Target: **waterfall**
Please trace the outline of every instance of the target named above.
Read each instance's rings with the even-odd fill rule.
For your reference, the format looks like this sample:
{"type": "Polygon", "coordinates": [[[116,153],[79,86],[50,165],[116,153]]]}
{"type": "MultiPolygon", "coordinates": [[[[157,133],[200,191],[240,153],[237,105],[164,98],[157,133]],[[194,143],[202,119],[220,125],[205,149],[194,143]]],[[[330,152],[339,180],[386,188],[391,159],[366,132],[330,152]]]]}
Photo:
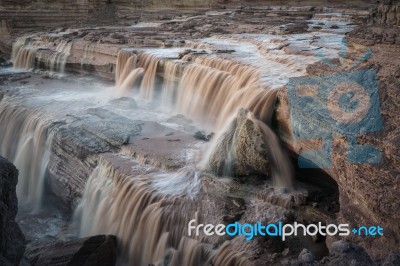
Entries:
{"type": "Polygon", "coordinates": [[[52,134],[48,132],[50,122],[50,118],[39,112],[34,110],[30,110],[8,103],[9,99],[0,101],[0,124],[5,126],[0,127],[0,154],[11,160],[16,166],[19,171],[19,181],[17,187],[17,192],[19,203],[23,205],[28,204],[32,206],[34,210],[38,210],[41,205],[42,198],[45,181],[45,176],[50,154],[50,146],[52,134]]]}
{"type": "Polygon", "coordinates": [[[280,187],[292,187],[292,176],[290,164],[281,147],[278,139],[270,128],[273,113],[278,89],[271,89],[261,81],[260,71],[251,66],[232,61],[215,57],[194,56],[190,54],[184,56],[182,60],[168,61],[163,62],[164,68],[162,75],[163,83],[158,89],[155,85],[157,65],[163,60],[153,55],[142,53],[137,54],[131,51],[120,50],[117,60],[116,83],[120,90],[127,91],[133,88],[132,84],[137,83],[139,75],[144,77],[140,89],[139,96],[147,100],[154,100],[155,91],[160,89],[162,105],[203,123],[206,127],[210,128],[216,132],[216,140],[210,143],[210,151],[206,153],[206,157],[210,155],[212,150],[218,145],[218,139],[229,127],[229,123],[241,107],[252,112],[252,118],[260,128],[271,156],[274,184],[280,187]]]}
{"type": "Polygon", "coordinates": [[[48,60],[48,64],[50,65],[50,71],[56,71],[64,74],[66,62],[70,53],[72,45],[72,42],[70,42],[62,40],[57,46],[55,51],[48,60]]]}
{"type": "Polygon", "coordinates": [[[141,97],[148,100],[152,100],[154,96],[156,73],[159,60],[154,56],[146,53],[142,53],[136,54],[129,51],[120,50],[117,57],[116,77],[115,78],[117,87],[121,92],[134,88],[136,84],[141,89],[139,89],[141,97]]]}
{"type": "Polygon", "coordinates": [[[164,65],[163,81],[162,98],[162,105],[171,109],[172,109],[175,104],[175,101],[177,93],[177,85],[179,81],[179,75],[180,65],[178,62],[172,61],[166,61],[164,65]]]}
{"type": "MultiPolygon", "coordinates": [[[[160,184],[153,183],[160,178],[165,178],[166,173],[161,175],[127,176],[121,173],[110,163],[104,159],[100,159],[99,164],[88,179],[82,199],[74,214],[74,219],[80,226],[80,235],[85,236],[103,233],[116,235],[120,243],[122,257],[125,263],[132,265],[148,265],[152,263],[156,265],[163,265],[168,262],[170,266],[191,265],[227,265],[222,263],[230,261],[230,265],[247,265],[247,259],[241,254],[230,251],[229,244],[225,244],[220,250],[214,251],[207,245],[198,240],[187,237],[187,225],[190,220],[198,216],[198,209],[192,200],[185,196],[184,190],[179,190],[183,192],[174,195],[157,190],[156,187],[165,187],[165,181],[160,184]]],[[[191,175],[189,171],[186,176],[180,176],[177,181],[183,186],[182,177],[187,178],[191,175]]],[[[173,173],[168,179],[172,186],[174,182],[173,173]]],[[[191,187],[191,181],[187,180],[187,185],[191,187]]]]}
{"type": "Polygon", "coordinates": [[[39,48],[42,42],[38,41],[32,41],[27,38],[20,38],[13,44],[11,61],[13,62],[15,68],[28,69],[40,66],[41,63],[44,63],[46,67],[50,69],[50,71],[56,71],[61,73],[65,73],[65,66],[68,58],[71,52],[72,42],[61,40],[55,48],[48,46],[47,49],[52,53],[48,56],[44,56],[43,48],[39,48]]]}
{"type": "Polygon", "coordinates": [[[162,103],[192,118],[206,122],[213,126],[224,124],[227,118],[241,108],[245,108],[253,112],[257,118],[266,122],[270,121],[274,106],[277,91],[269,88],[260,82],[260,75],[259,71],[250,66],[240,64],[233,61],[214,58],[197,57],[193,62],[186,62],[190,57],[184,57],[182,61],[164,61],[163,83],[160,89],[155,86],[156,81],[157,67],[161,60],[155,56],[147,53],[136,54],[130,51],[121,50],[118,54],[116,65],[116,85],[119,90],[126,91],[133,88],[132,84],[137,83],[141,76],[143,76],[139,94],[143,99],[150,100],[155,98],[156,90],[161,89],[162,103]],[[183,68],[182,74],[179,67],[183,68]]]}

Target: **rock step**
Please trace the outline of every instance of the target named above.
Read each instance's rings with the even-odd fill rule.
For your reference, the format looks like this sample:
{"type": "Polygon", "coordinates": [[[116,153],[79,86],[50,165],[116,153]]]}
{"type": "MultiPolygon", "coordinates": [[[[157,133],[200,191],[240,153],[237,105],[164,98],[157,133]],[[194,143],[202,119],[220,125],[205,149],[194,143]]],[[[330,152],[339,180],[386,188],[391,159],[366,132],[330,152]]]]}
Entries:
{"type": "Polygon", "coordinates": [[[109,235],[100,235],[91,237],[65,240],[60,240],[50,237],[47,239],[43,239],[29,244],[25,253],[25,256],[28,262],[33,266],[43,266],[47,265],[56,266],[79,265],[94,266],[100,265],[107,266],[111,266],[115,265],[117,254],[117,241],[115,236],[109,235]]]}

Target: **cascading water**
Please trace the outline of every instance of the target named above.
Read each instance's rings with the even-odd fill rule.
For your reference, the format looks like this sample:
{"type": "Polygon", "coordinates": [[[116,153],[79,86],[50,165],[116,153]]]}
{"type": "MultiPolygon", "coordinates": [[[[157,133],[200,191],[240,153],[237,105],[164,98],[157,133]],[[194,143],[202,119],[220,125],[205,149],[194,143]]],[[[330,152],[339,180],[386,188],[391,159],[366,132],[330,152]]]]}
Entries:
{"type": "MultiPolygon", "coordinates": [[[[169,110],[175,113],[181,113],[195,120],[192,127],[182,129],[190,131],[201,123],[201,128],[215,132],[213,139],[207,144],[196,140],[186,132],[177,131],[197,145],[195,149],[207,145],[209,152],[200,151],[205,160],[209,160],[210,153],[221,141],[220,137],[227,133],[241,108],[248,110],[243,118],[257,129],[257,134],[262,135],[264,141],[256,143],[266,148],[268,170],[262,169],[261,175],[272,176],[272,186],[263,180],[254,181],[263,186],[257,187],[243,177],[244,185],[225,177],[230,176],[229,168],[222,174],[223,178],[217,178],[195,162],[173,171],[161,167],[158,161],[147,154],[135,154],[136,136],[123,136],[125,145],[112,145],[113,155],[82,151],[83,156],[73,160],[60,156],[60,168],[71,168],[86,160],[83,174],[75,177],[68,171],[60,173],[57,182],[72,183],[73,189],[65,191],[75,204],[83,185],[86,181],[81,201],[74,214],[74,221],[80,236],[103,234],[115,234],[119,242],[121,265],[251,265],[245,255],[255,255],[252,244],[243,244],[241,235],[232,239],[215,237],[189,236],[186,230],[189,221],[195,219],[196,223],[229,223],[223,217],[234,208],[238,208],[241,214],[229,213],[228,218],[245,222],[273,217],[283,220],[286,213],[282,209],[291,207],[294,201],[291,193],[284,189],[277,193],[276,187],[290,188],[293,184],[291,168],[277,137],[271,128],[271,121],[278,90],[289,77],[303,75],[306,71],[305,66],[316,61],[316,53],[331,52],[320,44],[324,43],[313,34],[284,36],[263,34],[257,37],[244,34],[223,35],[204,39],[190,47],[175,49],[146,49],[123,49],[118,45],[136,43],[130,32],[116,42],[111,33],[112,29],[100,40],[87,29],[81,34],[70,29],[57,33],[18,39],[13,46],[12,59],[16,68],[29,69],[42,66],[52,71],[64,72],[68,58],[73,71],[76,64],[98,73],[111,73],[114,68],[109,60],[118,52],[115,71],[115,78],[118,96],[130,96],[135,94],[146,102],[161,103],[162,111],[169,110]],[[129,161],[124,169],[117,163],[119,159],[129,161]],[[174,56],[165,56],[166,50],[174,50],[174,56]],[[192,48],[188,55],[184,48],[192,48]],[[87,175],[97,163],[91,175],[87,175]],[[236,203],[240,198],[244,204],[236,203]]],[[[20,202],[40,206],[52,138],[51,118],[10,103],[7,98],[0,103],[0,124],[8,126],[0,128],[0,153],[14,161],[20,171],[18,194],[20,202]]],[[[94,119],[91,114],[78,115],[73,111],[85,112],[87,107],[78,102],[66,116],[65,123],[83,124],[72,140],[66,128],[66,139],[59,140],[57,134],[57,144],[68,149],[81,148],[80,138],[94,146],[107,142],[102,133],[103,127],[93,127],[102,120],[94,119]],[[96,136],[94,141],[89,137],[92,133],[96,136]],[[84,124],[92,123],[88,129],[84,124]]],[[[131,100],[124,98],[130,104],[129,108],[116,104],[122,99],[114,99],[105,106],[95,100],[94,104],[130,119],[143,119],[144,123],[149,122],[139,114],[158,116],[159,108],[152,112],[131,100]]],[[[57,105],[59,100],[72,102],[69,88],[50,107],[57,105]]],[[[227,157],[234,157],[234,145],[230,145],[227,157]]],[[[185,143],[176,136],[165,141],[185,143]]],[[[167,132],[155,132],[163,137],[170,136],[170,127],[167,132]]],[[[168,113],[161,118],[157,117],[157,124],[163,124],[168,113]]],[[[105,126],[112,133],[119,131],[118,127],[110,129],[105,126]]],[[[153,136],[142,135],[152,141],[153,136]]],[[[249,178],[258,178],[258,172],[249,178]]],[[[121,121],[129,121],[116,119],[115,126],[121,121]]],[[[68,157],[73,157],[76,153],[68,153],[68,157]]],[[[185,153],[184,161],[189,161],[185,153]]],[[[85,94],[81,96],[88,102],[85,94]]],[[[52,157],[58,151],[53,150],[52,157]]]]}
{"type": "Polygon", "coordinates": [[[72,45],[72,42],[65,41],[61,41],[56,48],[55,53],[52,54],[47,63],[50,65],[50,71],[57,71],[64,74],[66,62],[70,53],[72,45]]]}
{"type": "MultiPolygon", "coordinates": [[[[104,233],[116,235],[120,242],[122,263],[133,265],[163,264],[174,265],[248,265],[248,260],[239,253],[232,253],[228,241],[217,250],[213,250],[200,239],[191,239],[182,228],[186,228],[189,221],[194,218],[199,219],[198,204],[195,191],[200,189],[200,182],[196,183],[199,178],[195,171],[184,168],[175,173],[152,174],[133,176],[123,174],[105,159],[101,159],[98,165],[89,178],[80,204],[75,212],[74,219],[79,228],[80,235],[85,236],[104,233]]],[[[273,168],[274,184],[277,186],[290,187],[292,183],[290,168],[279,144],[278,139],[268,125],[271,119],[277,90],[260,85],[260,73],[250,66],[243,66],[232,61],[213,58],[198,58],[191,62],[185,61],[164,61],[163,83],[161,88],[156,88],[155,84],[157,67],[162,60],[153,55],[121,50],[118,55],[116,70],[116,85],[119,90],[127,92],[135,87],[139,89],[138,95],[147,100],[153,100],[157,89],[161,89],[161,102],[166,106],[172,106],[181,112],[200,121],[204,121],[222,134],[231,117],[239,108],[244,107],[251,111],[250,117],[261,129],[270,151],[273,168]],[[144,78],[140,84],[139,78],[144,78]]],[[[217,136],[210,146],[219,140],[217,136]]]]}
{"type": "Polygon", "coordinates": [[[180,65],[182,65],[178,62],[172,61],[167,61],[164,65],[163,81],[162,98],[162,105],[170,109],[174,108],[175,104],[175,100],[177,96],[177,85],[179,81],[179,77],[180,65]]]}
{"type": "Polygon", "coordinates": [[[226,246],[217,251],[212,251],[210,247],[192,238],[188,238],[186,230],[182,230],[190,220],[198,216],[196,204],[188,197],[187,193],[193,193],[191,186],[194,172],[189,171],[181,174],[179,178],[169,177],[170,186],[181,187],[170,194],[163,193],[156,188],[165,188],[165,182],[158,180],[166,176],[158,174],[131,176],[126,176],[118,171],[114,166],[102,158],[87,182],[81,203],[75,211],[75,219],[80,225],[80,236],[86,236],[101,233],[113,234],[117,236],[120,242],[123,261],[121,263],[131,265],[148,265],[152,263],[158,265],[168,264],[172,266],[189,265],[224,265],[216,262],[229,261],[233,265],[247,265],[247,260],[239,254],[235,254],[226,246]],[[188,179],[181,183],[182,179],[188,179]],[[176,179],[179,184],[175,184],[176,179]]]}
{"type": "MultiPolygon", "coordinates": [[[[290,187],[292,183],[292,176],[288,162],[284,155],[277,139],[273,132],[269,128],[275,104],[277,89],[270,89],[260,81],[260,72],[253,67],[239,64],[233,61],[218,58],[198,57],[193,59],[190,54],[183,57],[183,61],[167,61],[164,65],[164,80],[161,88],[161,96],[162,104],[173,107],[176,111],[184,114],[198,121],[204,122],[217,132],[217,136],[221,135],[226,129],[228,123],[241,107],[250,111],[261,128],[271,152],[271,160],[274,165],[274,184],[281,186],[290,187]],[[178,71],[180,64],[183,68],[182,74],[178,71]]],[[[137,62],[137,56],[128,51],[120,51],[117,61],[117,73],[116,78],[117,84],[130,84],[132,79],[127,73],[131,72],[132,76],[137,74],[137,62]]],[[[142,89],[147,87],[145,99],[152,99],[155,92],[149,92],[149,88],[155,91],[154,81],[156,65],[162,60],[142,52],[138,57],[144,57],[140,61],[146,61],[144,80],[148,77],[153,77],[153,82],[142,83],[140,96],[143,96],[142,89]]],[[[217,144],[217,140],[212,142],[211,149],[217,144]]],[[[130,87],[123,87],[124,91],[130,87]]]]}
{"type": "Polygon", "coordinates": [[[39,67],[42,62],[50,71],[56,71],[61,73],[65,73],[65,67],[66,63],[71,51],[72,46],[72,42],[61,40],[58,44],[55,49],[50,46],[46,47],[52,54],[49,56],[44,56],[44,52],[41,46],[43,42],[35,40],[33,42],[29,39],[24,37],[18,39],[13,45],[11,61],[13,62],[15,68],[30,69],[35,67],[39,67]]]}
{"type": "Polygon", "coordinates": [[[182,61],[166,61],[164,65],[164,80],[161,88],[155,86],[157,64],[162,60],[155,56],[145,53],[137,55],[129,51],[121,50],[118,55],[116,73],[116,86],[125,91],[132,88],[132,81],[136,84],[138,74],[142,75],[143,71],[138,71],[138,68],[143,68],[144,72],[143,80],[140,89],[140,96],[145,99],[152,100],[157,90],[161,89],[162,101],[165,106],[172,106],[177,111],[195,119],[209,123],[213,127],[223,125],[231,115],[241,108],[246,108],[253,112],[257,118],[266,122],[270,120],[276,96],[277,90],[270,89],[260,82],[260,73],[252,67],[238,64],[232,61],[215,58],[207,58],[199,57],[192,63],[186,61],[190,57],[184,57],[182,61]],[[178,71],[181,65],[184,73],[178,71]]]}
{"type": "Polygon", "coordinates": [[[20,106],[7,103],[10,99],[3,99],[0,103],[0,124],[5,126],[0,128],[0,153],[14,163],[19,170],[19,181],[17,187],[17,192],[20,204],[24,205],[29,204],[34,210],[38,210],[41,204],[44,187],[46,170],[50,154],[50,146],[52,135],[48,130],[51,118],[43,116],[43,113],[33,110],[28,110],[20,106]]]}
{"type": "Polygon", "coordinates": [[[136,85],[140,87],[140,96],[145,99],[152,100],[154,95],[155,83],[156,72],[158,63],[158,59],[154,56],[146,53],[142,53],[136,54],[129,51],[120,50],[118,54],[117,60],[116,77],[116,85],[119,90],[123,92],[133,88],[136,85]]]}

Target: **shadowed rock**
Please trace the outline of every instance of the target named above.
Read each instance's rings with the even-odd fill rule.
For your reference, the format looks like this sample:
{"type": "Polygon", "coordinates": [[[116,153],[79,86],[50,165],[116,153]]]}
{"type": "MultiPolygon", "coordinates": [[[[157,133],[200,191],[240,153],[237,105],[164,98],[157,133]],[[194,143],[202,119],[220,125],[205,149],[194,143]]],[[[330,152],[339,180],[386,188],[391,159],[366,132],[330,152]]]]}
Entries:
{"type": "Polygon", "coordinates": [[[110,266],[115,265],[116,257],[116,250],[117,244],[115,236],[98,235],[98,236],[69,240],[65,241],[52,239],[43,240],[31,243],[27,248],[25,256],[31,265],[39,265],[43,266],[48,265],[55,265],[59,266],[68,265],[80,265],[93,266],[97,265],[110,266]]]}
{"type": "Polygon", "coordinates": [[[23,255],[25,247],[24,243],[25,239],[19,227],[15,221],[15,219],[17,212],[17,205],[18,203],[16,193],[16,187],[18,179],[18,170],[12,164],[2,157],[0,155],[0,265],[6,266],[9,265],[18,265],[23,255]]]}

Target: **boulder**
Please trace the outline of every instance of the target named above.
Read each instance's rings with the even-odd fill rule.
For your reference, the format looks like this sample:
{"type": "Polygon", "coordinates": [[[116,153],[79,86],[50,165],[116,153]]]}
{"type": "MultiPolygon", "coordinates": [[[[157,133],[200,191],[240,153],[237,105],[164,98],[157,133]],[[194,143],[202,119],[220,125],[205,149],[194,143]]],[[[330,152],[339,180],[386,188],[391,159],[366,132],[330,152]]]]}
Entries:
{"type": "Polygon", "coordinates": [[[197,131],[194,133],[194,137],[197,139],[201,140],[208,141],[213,137],[214,133],[207,134],[205,131],[197,131]]]}
{"type": "Polygon", "coordinates": [[[216,143],[209,159],[209,166],[212,172],[219,176],[227,175],[236,177],[249,175],[252,174],[259,174],[268,175],[271,167],[268,157],[269,153],[266,146],[266,141],[261,129],[254,120],[249,117],[250,113],[244,109],[240,109],[235,119],[232,121],[227,129],[220,137],[216,139],[216,143]]]}
{"type": "Polygon", "coordinates": [[[37,266],[56,265],[60,266],[73,265],[95,266],[99,265],[106,266],[110,266],[115,265],[117,250],[117,242],[115,236],[107,235],[100,235],[96,236],[69,240],[64,241],[52,238],[36,241],[29,244],[25,253],[25,257],[32,266],[39,265],[37,266]]]}
{"type": "Polygon", "coordinates": [[[0,156],[0,265],[19,265],[25,249],[25,239],[18,225],[15,221],[18,207],[18,202],[16,194],[16,187],[18,179],[18,171],[13,164],[9,162],[4,158],[0,156]]]}

